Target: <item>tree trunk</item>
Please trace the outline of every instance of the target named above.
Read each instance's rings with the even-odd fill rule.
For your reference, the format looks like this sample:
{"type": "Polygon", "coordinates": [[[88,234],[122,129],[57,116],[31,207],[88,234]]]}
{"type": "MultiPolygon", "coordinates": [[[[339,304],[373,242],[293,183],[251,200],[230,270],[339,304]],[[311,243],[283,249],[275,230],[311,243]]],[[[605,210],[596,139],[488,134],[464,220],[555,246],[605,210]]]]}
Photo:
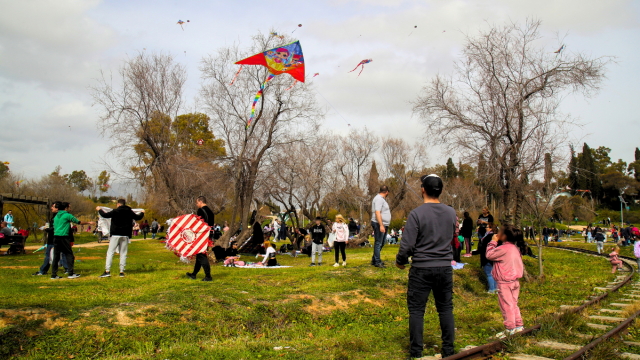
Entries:
{"type": "Polygon", "coordinates": [[[369,237],[373,235],[374,231],[370,221],[370,223],[363,229],[361,228],[360,232],[357,237],[356,237],[352,240],[349,241],[348,246],[351,248],[356,247],[363,243],[365,241],[369,239],[369,237]]]}

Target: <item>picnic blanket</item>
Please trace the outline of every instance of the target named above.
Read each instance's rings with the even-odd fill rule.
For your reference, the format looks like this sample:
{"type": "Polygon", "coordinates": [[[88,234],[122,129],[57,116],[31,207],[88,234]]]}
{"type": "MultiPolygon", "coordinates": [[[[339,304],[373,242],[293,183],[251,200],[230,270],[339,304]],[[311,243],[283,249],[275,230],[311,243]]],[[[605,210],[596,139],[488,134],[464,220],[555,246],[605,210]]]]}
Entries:
{"type": "Polygon", "coordinates": [[[452,267],[454,270],[458,270],[463,269],[464,265],[466,265],[466,263],[456,263],[454,266],[452,262],[452,267]]]}
{"type": "Polygon", "coordinates": [[[234,267],[239,268],[243,268],[262,269],[272,269],[285,268],[289,268],[293,266],[257,266],[257,265],[253,263],[248,263],[250,264],[246,264],[243,266],[239,266],[237,265],[234,267]]]}

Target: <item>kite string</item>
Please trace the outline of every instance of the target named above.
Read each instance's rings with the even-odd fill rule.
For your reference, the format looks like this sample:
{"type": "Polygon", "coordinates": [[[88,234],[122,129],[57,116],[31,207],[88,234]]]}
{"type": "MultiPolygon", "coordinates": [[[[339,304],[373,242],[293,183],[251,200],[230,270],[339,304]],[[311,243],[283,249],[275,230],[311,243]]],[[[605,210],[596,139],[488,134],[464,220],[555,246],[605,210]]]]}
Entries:
{"type": "Polygon", "coordinates": [[[241,71],[243,67],[243,66],[242,64],[240,68],[237,72],[234,77],[232,81],[229,85],[233,85],[233,84],[235,81],[238,75],[241,71]]]}
{"type": "Polygon", "coordinates": [[[252,106],[251,116],[249,122],[247,123],[247,127],[248,129],[250,125],[255,113],[255,110],[256,104],[262,95],[265,84],[276,76],[272,75],[274,74],[270,74],[269,76],[261,86],[260,90],[257,93],[253,103],[252,106]]]}

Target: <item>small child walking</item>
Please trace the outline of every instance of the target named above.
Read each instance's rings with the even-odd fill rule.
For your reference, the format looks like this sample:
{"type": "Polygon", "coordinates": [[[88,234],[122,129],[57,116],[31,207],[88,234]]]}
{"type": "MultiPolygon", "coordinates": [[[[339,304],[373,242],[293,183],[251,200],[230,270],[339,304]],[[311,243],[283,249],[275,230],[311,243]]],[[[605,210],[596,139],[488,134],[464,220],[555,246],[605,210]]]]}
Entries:
{"type": "MultiPolygon", "coordinates": [[[[612,265],[612,274],[616,273],[616,269],[622,270],[622,262],[619,258],[619,254],[620,250],[619,246],[614,246],[613,251],[609,254],[610,258],[610,262],[612,265]]],[[[635,245],[634,247],[634,253],[635,251],[635,245]]]]}
{"type": "Polygon", "coordinates": [[[515,227],[507,225],[500,230],[498,234],[494,235],[491,241],[487,246],[486,255],[487,259],[493,261],[493,266],[492,275],[497,284],[499,304],[503,317],[504,323],[506,330],[496,335],[499,338],[503,338],[524,330],[520,310],[518,306],[518,301],[520,286],[518,279],[523,276],[523,264],[518,244],[523,246],[524,242],[523,234],[521,230],[515,227]],[[498,241],[502,241],[502,245],[498,247],[498,241]]]}

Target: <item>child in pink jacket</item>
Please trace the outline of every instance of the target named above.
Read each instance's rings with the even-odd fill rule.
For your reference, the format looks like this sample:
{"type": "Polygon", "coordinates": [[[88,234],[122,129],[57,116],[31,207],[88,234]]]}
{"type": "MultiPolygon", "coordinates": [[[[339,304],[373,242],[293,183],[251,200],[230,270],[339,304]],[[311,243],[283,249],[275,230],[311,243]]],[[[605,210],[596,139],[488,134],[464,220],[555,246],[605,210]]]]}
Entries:
{"type": "MultiPolygon", "coordinates": [[[[620,247],[616,246],[611,250],[613,251],[609,254],[610,258],[610,262],[612,265],[612,274],[616,273],[616,269],[622,270],[622,262],[619,258],[620,247]]],[[[635,244],[634,246],[634,252],[635,250],[635,244]]]]}
{"type": "Polygon", "coordinates": [[[524,242],[523,235],[521,230],[512,226],[505,226],[495,235],[487,246],[486,257],[494,263],[492,275],[497,284],[499,304],[503,317],[506,330],[496,335],[497,337],[502,338],[524,330],[523,323],[518,305],[518,301],[520,286],[518,279],[523,276],[523,264],[520,250],[516,244],[524,242]],[[502,245],[498,247],[498,241],[503,241],[502,245]]]}

